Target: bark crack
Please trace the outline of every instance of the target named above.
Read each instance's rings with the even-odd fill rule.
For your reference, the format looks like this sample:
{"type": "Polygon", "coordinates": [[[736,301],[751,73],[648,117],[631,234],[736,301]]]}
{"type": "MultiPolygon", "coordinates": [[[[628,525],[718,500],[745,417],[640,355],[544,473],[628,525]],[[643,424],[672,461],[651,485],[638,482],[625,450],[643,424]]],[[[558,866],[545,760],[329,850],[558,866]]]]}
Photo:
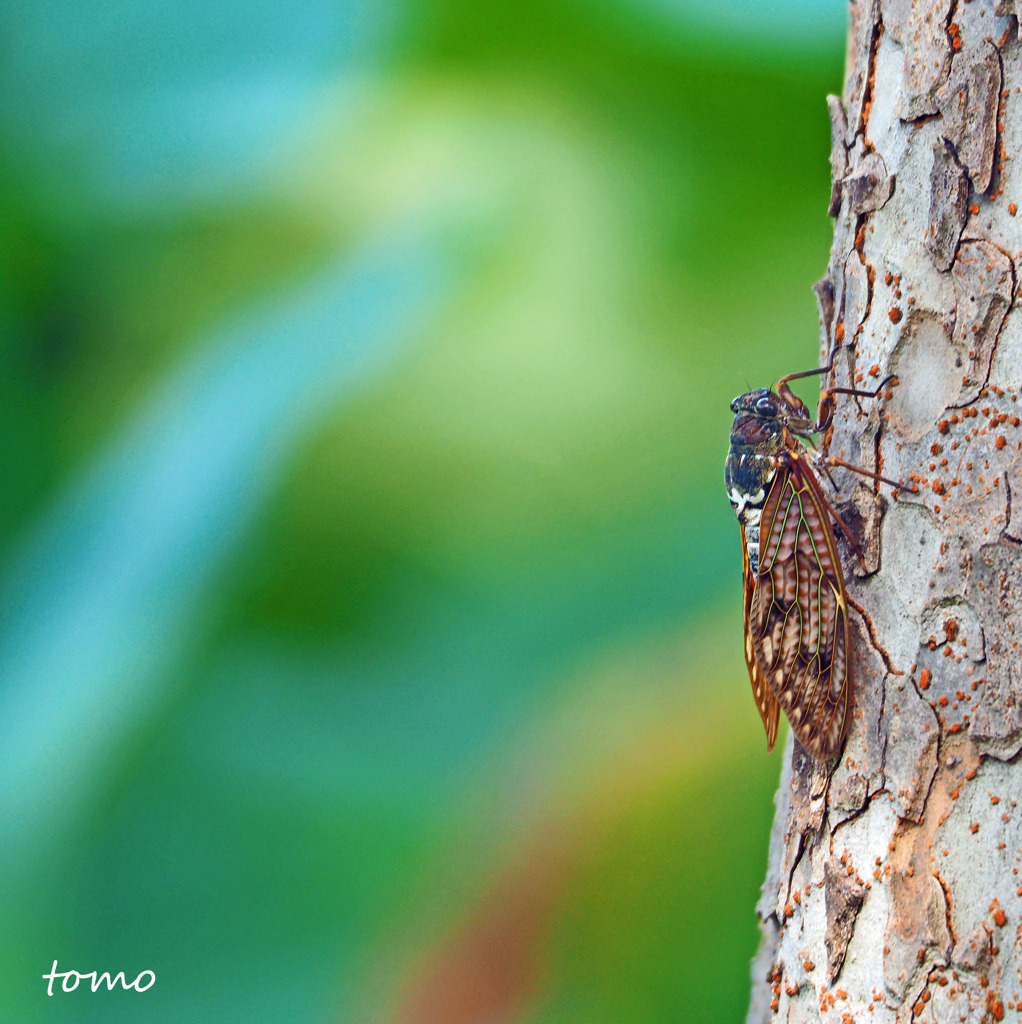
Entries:
{"type": "Polygon", "coordinates": [[[874,152],[874,147],[869,138],[868,125],[874,99],[877,55],[884,30],[882,11],[878,3],[876,10],[877,15],[873,25],[867,62],[867,74],[860,123],[860,127],[865,152],[874,152]]]}
{"type": "Polygon", "coordinates": [[[1022,549],[1022,540],[1011,535],[1008,531],[1012,524],[1012,495],[1011,484],[1006,473],[1003,481],[1005,492],[1005,527],[1000,531],[999,539],[1010,546],[1016,546],[1022,549]]]}
{"type": "Polygon", "coordinates": [[[946,923],[953,945],[956,945],[958,941],[953,919],[952,906],[952,893],[949,884],[947,883],[938,869],[934,869],[933,874],[941,888],[944,895],[946,919],[946,923]]]}
{"type": "Polygon", "coordinates": [[[871,618],[862,606],[848,595],[848,604],[859,613],[867,630],[872,645],[883,661],[885,667],[890,675],[903,676],[905,672],[894,667],[890,654],[879,639],[871,618]]]}

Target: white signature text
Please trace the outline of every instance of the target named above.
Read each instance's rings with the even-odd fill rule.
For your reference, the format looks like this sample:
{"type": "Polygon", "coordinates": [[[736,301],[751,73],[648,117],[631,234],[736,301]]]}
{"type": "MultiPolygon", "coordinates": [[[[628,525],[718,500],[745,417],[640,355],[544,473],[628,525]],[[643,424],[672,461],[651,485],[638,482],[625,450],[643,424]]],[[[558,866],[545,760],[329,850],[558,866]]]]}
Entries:
{"type": "Polygon", "coordinates": [[[107,991],[113,990],[119,982],[124,991],[132,989],[140,993],[150,989],[155,982],[155,973],[149,969],[139,973],[131,983],[127,982],[124,972],[120,971],[112,977],[109,972],[98,973],[94,971],[83,973],[73,970],[57,972],[58,961],[55,959],[50,973],[42,975],[43,979],[48,981],[47,995],[52,997],[54,980],[62,979],[61,986],[64,992],[73,992],[78,986],[80,981],[90,979],[91,990],[94,994],[105,983],[107,991]]]}

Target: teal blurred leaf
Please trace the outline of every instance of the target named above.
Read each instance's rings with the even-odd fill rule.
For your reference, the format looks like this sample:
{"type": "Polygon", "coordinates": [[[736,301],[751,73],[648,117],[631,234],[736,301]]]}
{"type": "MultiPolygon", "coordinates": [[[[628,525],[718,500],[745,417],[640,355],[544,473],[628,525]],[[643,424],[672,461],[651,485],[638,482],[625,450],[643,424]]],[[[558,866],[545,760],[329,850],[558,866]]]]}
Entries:
{"type": "Polygon", "coordinates": [[[59,0],[46,4],[4,4],[5,39],[0,62],[0,86],[6,99],[0,119],[9,148],[42,156],[43,187],[60,202],[84,189],[93,199],[118,208],[208,197],[241,187],[251,188],[338,98],[338,81],[343,71],[353,89],[379,47],[390,13],[380,1],[316,0],[299,4],[268,0],[240,4],[227,0],[87,0],[59,0]]]}
{"type": "Polygon", "coordinates": [[[0,817],[5,823],[4,846],[26,857],[70,809],[105,749],[154,704],[160,689],[154,683],[183,652],[178,646],[206,588],[241,538],[284,467],[289,450],[328,406],[353,389],[420,326],[450,287],[451,270],[433,234],[422,232],[379,241],[373,250],[342,259],[293,296],[208,339],[43,517],[0,581],[7,611],[0,648],[0,817]]]}

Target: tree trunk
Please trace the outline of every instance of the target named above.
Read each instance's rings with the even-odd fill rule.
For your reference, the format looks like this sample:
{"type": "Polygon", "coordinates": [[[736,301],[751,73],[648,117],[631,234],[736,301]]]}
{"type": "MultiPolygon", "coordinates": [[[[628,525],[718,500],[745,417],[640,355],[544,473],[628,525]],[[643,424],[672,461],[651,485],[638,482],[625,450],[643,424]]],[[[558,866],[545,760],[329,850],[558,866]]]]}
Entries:
{"type": "Polygon", "coordinates": [[[759,913],[763,942],[754,964],[750,1021],[997,1021],[1022,1015],[1022,800],[1022,557],[1022,518],[1011,502],[1022,503],[1022,312],[1015,307],[1015,255],[1022,257],[1022,159],[1022,49],[1019,38],[1020,0],[852,0],[844,100],[831,96],[834,241],[826,277],[817,285],[826,351],[843,341],[836,364],[837,385],[866,388],[895,373],[898,383],[877,401],[840,396],[829,453],[889,477],[918,483],[919,492],[896,495],[841,472],[841,515],[861,537],[864,565],[849,552],[846,577],[852,612],[854,703],[848,740],[837,762],[815,763],[789,740],[759,913]]]}

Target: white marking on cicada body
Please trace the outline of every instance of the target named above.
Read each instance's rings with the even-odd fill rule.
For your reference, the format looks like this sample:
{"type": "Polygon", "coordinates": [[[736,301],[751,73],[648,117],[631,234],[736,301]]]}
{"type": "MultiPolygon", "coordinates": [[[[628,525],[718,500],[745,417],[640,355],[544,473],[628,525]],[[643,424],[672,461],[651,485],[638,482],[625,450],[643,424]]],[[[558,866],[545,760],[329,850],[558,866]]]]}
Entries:
{"type": "Polygon", "coordinates": [[[746,509],[746,519],[745,536],[751,573],[754,577],[758,575],[759,565],[761,509],[757,508],[746,509]]]}
{"type": "Polygon", "coordinates": [[[728,496],[738,518],[744,522],[748,522],[747,518],[743,518],[743,513],[748,517],[747,506],[758,511],[765,498],[765,490],[761,488],[753,494],[746,493],[737,488],[730,488],[728,496]]]}

